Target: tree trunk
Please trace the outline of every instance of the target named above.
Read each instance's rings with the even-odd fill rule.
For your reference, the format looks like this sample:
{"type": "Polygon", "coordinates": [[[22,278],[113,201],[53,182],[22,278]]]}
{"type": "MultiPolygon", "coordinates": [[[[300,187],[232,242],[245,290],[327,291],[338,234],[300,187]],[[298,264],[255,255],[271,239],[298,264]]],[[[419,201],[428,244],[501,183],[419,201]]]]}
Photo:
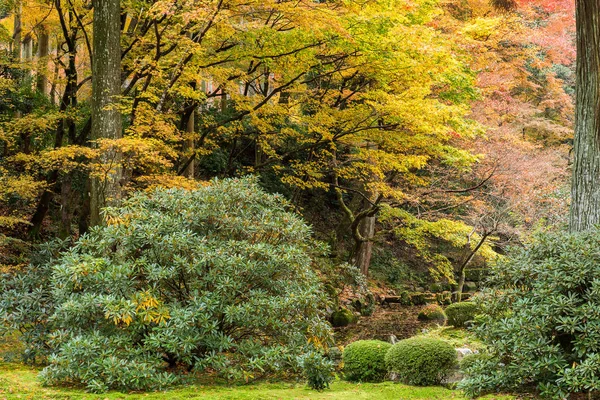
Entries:
{"type": "MultiPolygon", "coordinates": [[[[121,115],[117,107],[121,83],[120,14],[120,0],[94,0],[93,30],[94,34],[93,42],[92,123],[91,136],[93,140],[104,139],[118,139],[122,137],[121,115]]],[[[100,157],[103,174],[92,178],[90,198],[90,226],[101,224],[100,210],[104,207],[118,201],[121,195],[121,159],[118,149],[114,148],[104,152],[100,157]]]]}
{"type": "Polygon", "coordinates": [[[588,0],[576,0],[577,29],[576,107],[575,126],[574,157],[571,194],[570,227],[571,231],[580,231],[589,230],[600,223],[600,126],[599,122],[600,114],[600,76],[600,2],[588,0]]]}
{"type": "Polygon", "coordinates": [[[375,230],[376,216],[371,217],[365,217],[360,226],[360,232],[365,241],[359,243],[356,255],[356,265],[364,276],[368,277],[369,270],[371,259],[373,246],[373,242],[372,240],[374,236],[375,230]]]}
{"type": "Polygon", "coordinates": [[[37,54],[39,63],[37,75],[36,80],[36,87],[38,92],[44,95],[47,95],[48,89],[47,67],[48,63],[49,45],[49,35],[46,27],[42,25],[40,28],[39,33],[38,54],[37,54]]]}
{"type": "MultiPolygon", "coordinates": [[[[194,135],[195,129],[195,110],[192,110],[187,120],[186,128],[186,132],[189,136],[184,143],[183,153],[192,157],[194,153],[195,149],[194,135]]],[[[194,160],[192,160],[185,169],[183,175],[184,176],[190,179],[194,179],[194,160]]]]}
{"type": "MultiPolygon", "coordinates": [[[[479,242],[474,249],[472,249],[459,268],[459,279],[457,291],[457,300],[458,302],[462,301],[462,296],[465,282],[466,278],[466,268],[473,258],[483,245],[487,239],[491,234],[491,232],[484,233],[479,242]]],[[[467,247],[470,243],[470,238],[469,240],[467,247]]]]}
{"type": "Polygon", "coordinates": [[[22,5],[20,0],[17,0],[15,4],[15,9],[14,18],[12,50],[13,56],[16,61],[20,61],[21,57],[22,43],[21,32],[22,34],[22,24],[21,20],[22,14],[22,5]]]}

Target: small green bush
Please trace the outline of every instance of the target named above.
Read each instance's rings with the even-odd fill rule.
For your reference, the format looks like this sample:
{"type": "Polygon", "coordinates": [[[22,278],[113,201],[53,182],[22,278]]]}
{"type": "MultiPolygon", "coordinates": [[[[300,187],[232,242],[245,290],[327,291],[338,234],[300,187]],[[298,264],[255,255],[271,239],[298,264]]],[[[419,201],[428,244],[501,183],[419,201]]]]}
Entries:
{"type": "Polygon", "coordinates": [[[303,369],[304,375],[310,388],[320,391],[329,388],[329,384],[334,380],[334,362],[317,352],[313,351],[299,357],[299,363],[303,369]]]}
{"type": "Polygon", "coordinates": [[[442,321],[446,320],[446,315],[443,309],[439,305],[431,304],[426,306],[420,311],[418,315],[418,319],[422,321],[442,321]]]}
{"type": "Polygon", "coordinates": [[[436,385],[441,383],[451,372],[457,365],[457,355],[455,349],[448,343],[442,340],[425,337],[413,337],[399,342],[390,348],[385,357],[385,362],[389,372],[397,374],[399,380],[410,385],[423,386],[436,385]]]}
{"type": "Polygon", "coordinates": [[[344,327],[352,323],[356,322],[356,317],[350,310],[346,309],[340,309],[332,314],[331,319],[331,323],[333,327],[344,327]]]}
{"type": "Polygon", "coordinates": [[[386,372],[385,357],[387,352],[391,347],[390,343],[377,340],[360,340],[352,343],[346,347],[343,353],[343,361],[344,365],[343,370],[345,378],[350,381],[369,382],[376,382],[381,381],[385,378],[386,372]]]}
{"type": "Polygon", "coordinates": [[[445,311],[446,315],[448,319],[448,324],[453,326],[459,328],[465,327],[465,324],[470,321],[473,321],[477,312],[478,308],[476,304],[472,302],[461,302],[459,303],[455,303],[448,306],[445,311]]]}

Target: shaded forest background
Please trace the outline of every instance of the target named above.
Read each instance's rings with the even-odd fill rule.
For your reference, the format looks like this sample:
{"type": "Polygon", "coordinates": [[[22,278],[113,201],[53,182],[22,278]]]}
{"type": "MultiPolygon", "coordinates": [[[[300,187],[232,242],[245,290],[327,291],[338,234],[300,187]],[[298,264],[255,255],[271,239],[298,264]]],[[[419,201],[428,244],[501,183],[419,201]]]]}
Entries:
{"type": "Polygon", "coordinates": [[[122,137],[92,140],[90,111],[93,31],[91,4],[80,0],[20,0],[1,3],[0,16],[0,269],[7,271],[25,267],[34,244],[56,238],[75,239],[90,229],[90,216],[98,212],[90,201],[91,182],[119,170],[119,197],[158,186],[195,188],[211,179],[257,175],[266,191],[282,193],[313,227],[316,237],[330,246],[330,258],[355,264],[363,273],[395,289],[412,291],[435,284],[459,286],[485,271],[487,262],[501,256],[509,245],[523,243],[533,231],[563,228],[567,223],[574,98],[574,5],[569,1],[519,1],[515,9],[506,10],[485,0],[343,1],[122,1],[121,10],[121,93],[118,103],[123,125],[122,137]]]}

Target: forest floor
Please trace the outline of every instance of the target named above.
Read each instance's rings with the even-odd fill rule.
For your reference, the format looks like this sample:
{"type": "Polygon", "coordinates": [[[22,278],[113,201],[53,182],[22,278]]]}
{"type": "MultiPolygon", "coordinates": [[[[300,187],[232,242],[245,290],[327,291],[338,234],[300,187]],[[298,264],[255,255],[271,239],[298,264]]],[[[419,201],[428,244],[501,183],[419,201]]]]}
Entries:
{"type": "MultiPolygon", "coordinates": [[[[356,384],[340,381],[334,382],[330,389],[320,392],[308,389],[305,384],[289,383],[263,383],[239,386],[203,385],[193,385],[162,392],[140,393],[129,393],[111,392],[98,395],[90,394],[78,389],[46,387],[41,386],[37,378],[38,369],[15,363],[0,363],[0,399],[58,399],[65,400],[86,399],[111,400],[122,399],[126,400],[141,399],[194,399],[217,400],[300,400],[308,399],[321,400],[340,400],[344,399],[362,400],[424,400],[428,399],[451,400],[461,400],[465,398],[460,391],[455,391],[441,387],[414,387],[388,382],[376,384],[356,384]]],[[[516,398],[508,395],[491,395],[483,399],[510,400],[516,398]]]]}

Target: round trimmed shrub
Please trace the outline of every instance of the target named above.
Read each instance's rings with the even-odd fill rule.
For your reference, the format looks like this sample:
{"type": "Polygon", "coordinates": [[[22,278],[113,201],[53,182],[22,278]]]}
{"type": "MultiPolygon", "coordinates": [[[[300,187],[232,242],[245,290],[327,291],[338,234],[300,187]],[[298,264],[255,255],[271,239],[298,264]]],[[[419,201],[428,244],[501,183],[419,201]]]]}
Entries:
{"type": "Polygon", "coordinates": [[[346,309],[340,309],[332,314],[331,319],[331,323],[333,327],[344,327],[356,321],[356,317],[350,310],[346,309]]]}
{"type": "Polygon", "coordinates": [[[446,309],[445,312],[448,319],[448,324],[453,326],[459,328],[465,327],[465,324],[470,321],[473,321],[477,313],[478,309],[477,305],[473,302],[460,302],[449,305],[446,309]]]}
{"type": "Polygon", "coordinates": [[[430,304],[422,308],[418,315],[418,319],[422,321],[437,321],[442,322],[446,320],[446,315],[443,309],[438,305],[434,304],[430,304]]]}
{"type": "Polygon", "coordinates": [[[393,346],[387,342],[376,340],[362,340],[351,343],[344,349],[343,356],[343,361],[344,365],[343,370],[345,379],[354,382],[378,382],[384,379],[387,371],[385,361],[386,352],[393,346]]]}
{"type": "Polygon", "coordinates": [[[442,340],[425,337],[413,337],[399,342],[390,348],[385,357],[385,362],[389,372],[397,374],[399,380],[410,385],[423,386],[436,385],[441,383],[452,371],[458,364],[456,350],[448,343],[442,340]]]}

